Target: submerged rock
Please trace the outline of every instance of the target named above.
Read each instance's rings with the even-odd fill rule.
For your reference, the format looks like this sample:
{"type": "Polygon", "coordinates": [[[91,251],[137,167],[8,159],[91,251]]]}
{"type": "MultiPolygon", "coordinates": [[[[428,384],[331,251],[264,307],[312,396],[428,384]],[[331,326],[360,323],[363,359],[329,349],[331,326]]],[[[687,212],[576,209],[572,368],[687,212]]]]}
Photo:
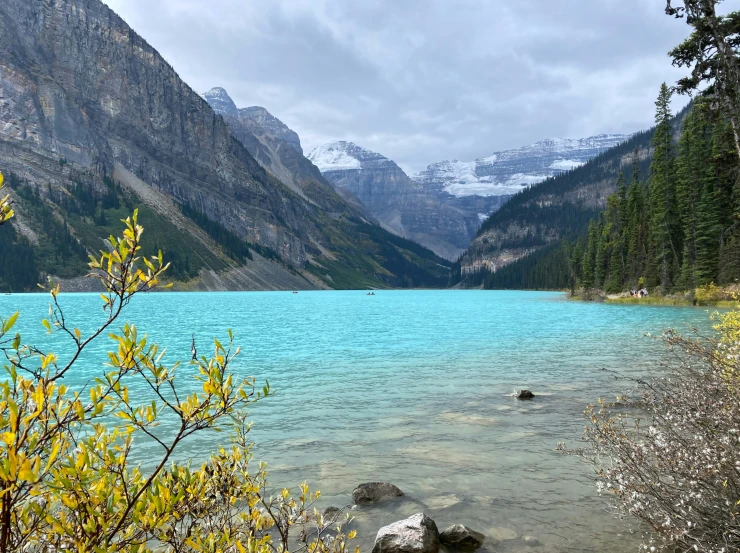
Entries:
{"type": "Polygon", "coordinates": [[[480,548],[483,544],[485,537],[483,534],[470,529],[460,524],[456,524],[446,529],[440,533],[440,542],[447,547],[467,551],[472,551],[480,548]]]}
{"type": "Polygon", "coordinates": [[[532,399],[536,396],[529,390],[524,389],[526,390],[519,390],[516,394],[516,398],[522,400],[532,399]]]}
{"type": "Polygon", "coordinates": [[[525,545],[532,547],[536,547],[540,545],[541,545],[541,543],[536,537],[530,536],[524,536],[523,539],[525,545]]]}
{"type": "Polygon", "coordinates": [[[341,513],[341,509],[331,506],[325,508],[320,511],[324,524],[332,524],[336,522],[340,517],[341,513]]]}
{"type": "Polygon", "coordinates": [[[518,538],[518,534],[515,530],[507,528],[499,527],[494,527],[489,530],[489,533],[496,539],[502,541],[514,540],[518,538]]]}
{"type": "Polygon", "coordinates": [[[407,519],[395,522],[382,528],[378,531],[372,553],[438,553],[440,548],[440,536],[435,522],[423,513],[417,513],[407,519]]]}
{"type": "Polygon", "coordinates": [[[353,490],[352,495],[354,502],[358,505],[372,505],[384,499],[404,496],[403,492],[393,484],[381,482],[370,482],[360,484],[353,490]]]}

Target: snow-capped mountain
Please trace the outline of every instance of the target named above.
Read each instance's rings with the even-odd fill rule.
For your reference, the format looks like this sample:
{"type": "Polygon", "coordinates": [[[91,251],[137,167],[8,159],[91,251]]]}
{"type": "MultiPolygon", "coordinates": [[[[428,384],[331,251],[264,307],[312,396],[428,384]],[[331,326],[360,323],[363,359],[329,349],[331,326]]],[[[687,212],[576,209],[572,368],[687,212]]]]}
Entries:
{"type": "Polygon", "coordinates": [[[590,159],[628,139],[632,135],[614,134],[602,134],[596,136],[579,139],[566,139],[556,138],[543,140],[528,146],[494,153],[490,156],[467,162],[455,160],[443,161],[429,165],[426,170],[411,176],[412,180],[439,191],[443,190],[456,197],[476,195],[485,196],[512,195],[529,185],[543,181],[547,178],[582,165],[590,159]]]}
{"type": "Polygon", "coordinates": [[[373,152],[356,145],[351,142],[337,141],[318,146],[307,155],[308,159],[317,166],[322,173],[334,171],[359,170],[371,164],[378,166],[398,167],[395,163],[379,153],[373,152]]]}
{"type": "Polygon", "coordinates": [[[349,191],[356,196],[381,224],[400,235],[414,240],[430,248],[443,257],[454,259],[467,247],[479,227],[481,219],[502,205],[506,197],[479,197],[458,199],[414,181],[391,159],[346,141],[338,141],[319,146],[308,154],[308,159],[316,165],[325,177],[337,187],[349,191]]]}

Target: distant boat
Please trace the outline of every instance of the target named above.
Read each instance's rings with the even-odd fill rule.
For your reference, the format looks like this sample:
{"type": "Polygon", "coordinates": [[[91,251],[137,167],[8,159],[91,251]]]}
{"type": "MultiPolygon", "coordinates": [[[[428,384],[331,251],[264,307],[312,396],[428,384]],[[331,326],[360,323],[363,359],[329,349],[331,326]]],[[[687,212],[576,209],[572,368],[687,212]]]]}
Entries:
{"type": "Polygon", "coordinates": [[[298,292],[296,291],[291,292],[294,294],[298,294],[298,292]]]}
{"type": "Polygon", "coordinates": [[[373,292],[368,292],[367,295],[369,296],[373,296],[376,294],[373,292]]]}

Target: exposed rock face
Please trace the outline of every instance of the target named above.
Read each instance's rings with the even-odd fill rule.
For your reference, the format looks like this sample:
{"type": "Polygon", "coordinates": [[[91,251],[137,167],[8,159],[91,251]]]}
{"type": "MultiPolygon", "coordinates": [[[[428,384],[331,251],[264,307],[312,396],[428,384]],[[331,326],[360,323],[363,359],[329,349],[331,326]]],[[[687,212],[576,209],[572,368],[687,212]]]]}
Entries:
{"type": "MultiPolygon", "coordinates": [[[[47,183],[59,197],[78,179],[100,186],[105,177],[128,174],[126,181],[143,182],[143,189],[167,200],[147,204],[185,233],[191,232],[192,221],[184,222],[178,206],[184,205],[253,244],[277,252],[283,272],[314,270],[297,278],[318,278],[331,285],[333,266],[342,275],[346,266],[382,267],[364,276],[393,285],[415,282],[418,274],[412,266],[405,276],[387,270],[377,253],[396,238],[367,228],[374,222],[364,212],[346,201],[301,154],[300,142],[293,132],[261,108],[238,110],[226,93],[215,91],[209,99],[225,117],[219,116],[203,98],[188,87],[166,61],[100,0],[4,0],[0,5],[0,170],[14,173],[40,190],[44,200],[47,183]],[[355,263],[360,255],[370,263],[355,263]],[[242,123],[230,127],[229,119],[242,123]]],[[[439,260],[429,252],[430,268],[439,260]]],[[[434,279],[443,280],[443,270],[434,279]]]]}
{"type": "Polygon", "coordinates": [[[411,176],[412,179],[434,189],[443,190],[457,197],[476,195],[489,196],[512,195],[526,187],[568,170],[578,167],[599,154],[628,139],[631,135],[611,134],[604,134],[580,139],[566,139],[556,138],[543,140],[521,148],[497,152],[489,156],[468,162],[455,160],[432,163],[426,170],[411,176]]]}
{"type": "Polygon", "coordinates": [[[99,0],[6,0],[0,7],[0,89],[0,154],[4,168],[37,182],[59,181],[47,162],[61,159],[99,175],[111,175],[116,161],[143,181],[181,202],[192,206],[247,239],[270,246],[298,267],[306,263],[305,235],[299,230],[307,214],[298,206],[285,203],[285,187],[271,178],[231,136],[228,126],[218,119],[207,103],[179,79],[172,66],[99,0]]]}
{"type": "Polygon", "coordinates": [[[440,533],[440,542],[447,547],[457,550],[466,551],[473,551],[481,547],[485,539],[485,535],[470,529],[460,524],[456,524],[449,527],[440,533]]]}
{"type": "Polygon", "coordinates": [[[354,502],[358,505],[371,505],[385,499],[400,497],[404,496],[403,492],[393,484],[381,482],[364,483],[359,485],[353,490],[352,495],[354,502]]]}
{"type": "Polygon", "coordinates": [[[264,107],[254,106],[239,109],[224,88],[215,87],[202,95],[216,113],[226,118],[233,118],[250,129],[255,135],[266,134],[295,148],[299,153],[303,154],[299,136],[285,124],[267,111],[264,107]]]}
{"type": "Polygon", "coordinates": [[[440,546],[439,532],[434,521],[421,512],[404,520],[396,522],[382,528],[378,532],[372,553],[438,553],[440,546]]]}
{"type": "Polygon", "coordinates": [[[317,147],[308,156],[327,179],[339,188],[350,191],[387,228],[402,236],[412,239],[430,248],[443,257],[453,259],[468,246],[481,222],[480,213],[487,214],[496,209],[503,203],[502,198],[477,198],[473,201],[460,201],[443,191],[429,189],[424,184],[412,181],[395,162],[378,153],[369,151],[350,142],[339,141],[317,147]]]}

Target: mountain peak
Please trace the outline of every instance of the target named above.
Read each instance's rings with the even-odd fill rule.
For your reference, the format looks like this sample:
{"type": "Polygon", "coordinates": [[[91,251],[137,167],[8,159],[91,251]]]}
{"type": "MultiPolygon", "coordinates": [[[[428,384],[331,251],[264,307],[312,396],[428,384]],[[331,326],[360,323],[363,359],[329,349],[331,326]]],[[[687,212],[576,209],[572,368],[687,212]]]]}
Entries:
{"type": "Polygon", "coordinates": [[[302,154],[303,154],[299,136],[280,120],[272,115],[267,109],[261,106],[252,106],[239,109],[226,90],[220,87],[215,87],[202,95],[211,107],[217,114],[240,121],[248,126],[251,132],[258,134],[265,133],[288,144],[302,154]]]}
{"type": "Polygon", "coordinates": [[[334,141],[323,144],[313,149],[307,157],[313,163],[318,167],[321,172],[333,171],[358,170],[362,168],[363,163],[374,162],[396,164],[379,153],[373,152],[348,141],[334,141]]]}
{"type": "Polygon", "coordinates": [[[222,115],[236,116],[238,112],[236,105],[225,89],[220,87],[214,87],[202,95],[216,113],[222,115]]]}

